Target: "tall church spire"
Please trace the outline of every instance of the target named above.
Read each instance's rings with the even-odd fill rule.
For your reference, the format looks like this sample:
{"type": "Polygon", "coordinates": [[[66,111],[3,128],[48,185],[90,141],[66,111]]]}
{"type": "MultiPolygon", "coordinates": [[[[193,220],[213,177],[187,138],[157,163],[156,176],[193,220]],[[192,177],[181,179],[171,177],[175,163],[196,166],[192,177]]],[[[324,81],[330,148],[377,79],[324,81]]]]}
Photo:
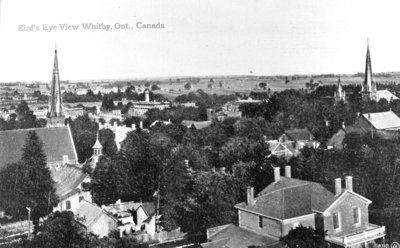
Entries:
{"type": "Polygon", "coordinates": [[[367,40],[367,46],[366,61],[365,70],[364,81],[362,85],[362,89],[363,95],[364,100],[372,100],[374,97],[375,92],[376,94],[376,85],[373,81],[372,74],[372,70],[369,45],[369,40],[367,40]]]}
{"type": "Polygon", "coordinates": [[[53,69],[53,73],[51,85],[50,103],[50,107],[49,111],[50,113],[50,117],[52,117],[63,116],[62,111],[62,106],[61,91],[59,75],[58,62],[57,51],[55,48],[54,62],[53,69]]]}
{"type": "Polygon", "coordinates": [[[62,108],[61,87],[60,85],[59,72],[58,64],[57,49],[55,49],[54,59],[53,72],[52,77],[51,88],[49,102],[49,113],[48,126],[59,126],[64,124],[64,118],[62,108]]]}

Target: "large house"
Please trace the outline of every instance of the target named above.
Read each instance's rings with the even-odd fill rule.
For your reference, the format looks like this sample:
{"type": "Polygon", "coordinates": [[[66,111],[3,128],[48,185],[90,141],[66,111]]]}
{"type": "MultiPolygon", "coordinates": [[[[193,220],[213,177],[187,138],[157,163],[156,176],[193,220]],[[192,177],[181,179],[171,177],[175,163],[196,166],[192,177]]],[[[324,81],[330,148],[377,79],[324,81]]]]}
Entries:
{"type": "MultiPolygon", "coordinates": [[[[209,229],[207,233],[208,240],[213,242],[227,238],[226,233],[230,232],[230,237],[235,237],[236,233],[244,234],[246,230],[251,232],[251,236],[258,235],[269,238],[265,244],[274,244],[271,240],[277,241],[288,233],[291,229],[301,225],[307,227],[322,230],[326,233],[325,241],[332,247],[360,247],[385,236],[385,227],[369,223],[368,212],[368,207],[371,201],[353,191],[353,184],[351,175],[345,178],[345,188],[342,188],[342,182],[340,178],[335,179],[335,192],[331,192],[319,183],[295,179],[291,177],[290,166],[285,166],[285,176],[281,176],[279,167],[274,168],[274,181],[254,197],[254,188],[247,188],[247,201],[240,203],[234,207],[238,209],[239,227],[231,225],[209,229]]],[[[225,247],[244,247],[246,246],[229,245],[229,240],[225,247]]],[[[259,236],[256,240],[261,240],[259,236]]],[[[256,243],[250,245],[260,245],[256,243]]]]}

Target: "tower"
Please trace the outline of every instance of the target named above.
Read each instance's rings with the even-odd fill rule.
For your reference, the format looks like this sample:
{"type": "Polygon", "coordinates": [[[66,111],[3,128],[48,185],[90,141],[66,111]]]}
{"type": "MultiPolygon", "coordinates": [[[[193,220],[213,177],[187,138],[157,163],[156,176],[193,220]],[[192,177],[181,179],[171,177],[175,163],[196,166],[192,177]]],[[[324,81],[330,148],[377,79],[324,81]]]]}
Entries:
{"type": "Polygon", "coordinates": [[[48,113],[47,126],[50,127],[59,126],[63,126],[64,124],[64,120],[65,120],[62,109],[61,87],[60,86],[59,72],[58,65],[57,50],[55,50],[54,60],[53,71],[50,93],[49,102],[49,109],[48,113]]]}
{"type": "Polygon", "coordinates": [[[343,89],[341,83],[341,79],[339,75],[337,86],[337,89],[335,93],[335,102],[339,102],[341,101],[345,102],[346,100],[346,93],[343,89]]]}
{"type": "Polygon", "coordinates": [[[145,92],[145,102],[150,102],[150,99],[149,92],[148,88],[146,88],[144,94],[145,92]]]}
{"type": "Polygon", "coordinates": [[[364,81],[362,85],[362,93],[361,91],[363,101],[377,100],[376,99],[376,86],[375,82],[373,82],[372,74],[372,70],[370,54],[369,46],[369,42],[367,40],[367,46],[366,63],[365,70],[364,81]]]}
{"type": "Polygon", "coordinates": [[[95,167],[99,160],[100,156],[102,156],[102,146],[99,140],[99,134],[97,131],[97,136],[95,144],[93,145],[93,149],[92,164],[93,168],[95,167]]]}

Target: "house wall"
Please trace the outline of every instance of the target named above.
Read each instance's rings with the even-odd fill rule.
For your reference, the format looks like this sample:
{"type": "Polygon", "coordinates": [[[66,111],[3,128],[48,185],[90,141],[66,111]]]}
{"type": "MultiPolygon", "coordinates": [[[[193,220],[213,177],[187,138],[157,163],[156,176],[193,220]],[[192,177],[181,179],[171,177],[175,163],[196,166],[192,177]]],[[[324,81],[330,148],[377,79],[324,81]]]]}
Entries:
{"type": "Polygon", "coordinates": [[[90,192],[88,191],[82,191],[80,192],[75,194],[61,201],[53,210],[53,212],[58,211],[71,211],[75,213],[75,211],[78,206],[80,202],[79,198],[82,197],[89,202],[92,202],[92,197],[90,192]],[[71,209],[67,209],[67,201],[70,201],[71,205],[71,209]]]}
{"type": "Polygon", "coordinates": [[[103,211],[87,228],[87,231],[93,233],[97,235],[101,238],[108,235],[110,232],[117,229],[117,220],[108,215],[103,211]]]}
{"type": "Polygon", "coordinates": [[[300,217],[289,219],[283,221],[282,233],[282,237],[283,236],[287,235],[292,228],[296,228],[297,226],[301,225],[305,227],[311,227],[315,229],[315,215],[313,214],[309,215],[301,216],[300,217]]]}
{"type": "Polygon", "coordinates": [[[143,221],[147,219],[148,217],[148,216],[144,210],[143,207],[139,207],[136,212],[137,216],[137,222],[136,224],[140,227],[142,225],[143,221]]]}
{"type": "Polygon", "coordinates": [[[348,193],[345,197],[326,213],[324,213],[324,227],[327,232],[327,235],[338,236],[350,233],[356,231],[360,231],[366,229],[369,222],[368,211],[368,203],[356,196],[348,193]],[[341,221],[341,229],[338,231],[334,230],[333,225],[333,212],[339,212],[341,221]],[[354,225],[353,208],[360,207],[361,216],[360,217],[361,223],[358,225],[354,225]]]}
{"type": "Polygon", "coordinates": [[[354,125],[354,126],[359,128],[366,132],[370,132],[371,131],[371,127],[375,130],[369,122],[362,116],[360,116],[356,121],[354,125]]]}
{"type": "Polygon", "coordinates": [[[268,235],[273,236],[278,238],[281,237],[282,231],[282,226],[280,221],[263,217],[263,228],[259,227],[259,215],[258,215],[241,210],[237,210],[239,211],[239,226],[253,231],[259,234],[264,235],[268,235]]]}

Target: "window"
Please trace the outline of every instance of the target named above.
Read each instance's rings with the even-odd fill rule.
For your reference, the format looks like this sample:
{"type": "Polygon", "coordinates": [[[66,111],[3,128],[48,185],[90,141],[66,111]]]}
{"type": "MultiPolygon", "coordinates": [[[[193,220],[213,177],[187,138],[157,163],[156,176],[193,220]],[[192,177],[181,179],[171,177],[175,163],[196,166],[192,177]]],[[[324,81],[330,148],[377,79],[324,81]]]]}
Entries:
{"type": "Polygon", "coordinates": [[[66,208],[67,210],[71,209],[71,202],[70,201],[66,201],[66,208]]]}
{"type": "Polygon", "coordinates": [[[81,196],[79,198],[79,202],[81,202],[84,198],[85,197],[81,196]]]}
{"type": "Polygon", "coordinates": [[[336,230],[340,229],[340,213],[333,213],[333,226],[335,230],[336,230]]]}
{"type": "Polygon", "coordinates": [[[63,155],[63,161],[64,163],[68,163],[68,155],[63,155]]]}
{"type": "Polygon", "coordinates": [[[360,224],[361,222],[360,217],[361,213],[360,208],[353,208],[353,214],[354,220],[354,224],[360,224]]]}
{"type": "Polygon", "coordinates": [[[262,216],[259,216],[259,228],[263,228],[263,220],[262,216]]]}

